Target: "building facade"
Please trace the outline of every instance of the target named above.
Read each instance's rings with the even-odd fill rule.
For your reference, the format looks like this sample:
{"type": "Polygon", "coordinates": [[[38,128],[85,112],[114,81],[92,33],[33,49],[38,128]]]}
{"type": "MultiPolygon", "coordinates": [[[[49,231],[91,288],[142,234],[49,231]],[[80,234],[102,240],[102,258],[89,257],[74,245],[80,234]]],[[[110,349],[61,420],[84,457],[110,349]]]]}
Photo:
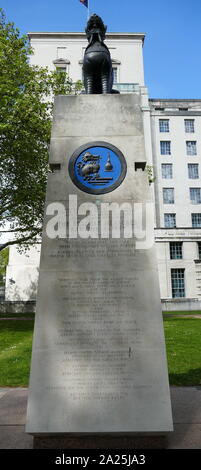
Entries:
{"type": "MultiPolygon", "coordinates": [[[[82,80],[82,67],[84,54],[87,44],[88,44],[85,33],[58,33],[44,33],[46,32],[37,33],[33,32],[28,34],[31,46],[32,46],[34,53],[30,58],[30,63],[34,65],[46,66],[51,70],[62,70],[69,74],[73,81],[82,80]]],[[[108,33],[107,38],[105,42],[110,51],[113,67],[113,72],[115,87],[120,91],[133,92],[136,85],[144,86],[144,73],[142,47],[145,35],[141,33],[108,33]]]]}
{"type": "Polygon", "coordinates": [[[187,304],[188,298],[195,307],[201,297],[201,165],[201,100],[162,100],[150,99],[151,116],[153,167],[156,180],[155,185],[156,236],[161,292],[161,298],[166,299],[173,299],[178,305],[182,305],[182,298],[187,304]]]}
{"type": "MultiPolygon", "coordinates": [[[[108,33],[106,42],[111,54],[113,67],[114,87],[122,93],[131,93],[140,88],[142,97],[142,106],[144,125],[146,153],[148,163],[152,166],[155,180],[153,187],[155,203],[155,235],[157,250],[161,297],[164,309],[201,309],[201,148],[201,100],[172,100],[148,99],[148,93],[144,83],[143,51],[144,33],[108,33]]],[[[82,79],[82,69],[83,57],[87,42],[84,33],[29,33],[30,42],[34,52],[30,59],[32,64],[46,66],[51,70],[66,71],[74,82],[82,79]]],[[[34,300],[36,293],[40,248],[32,247],[30,253],[18,254],[16,247],[11,247],[9,264],[7,269],[6,290],[6,300],[34,300]]]]}

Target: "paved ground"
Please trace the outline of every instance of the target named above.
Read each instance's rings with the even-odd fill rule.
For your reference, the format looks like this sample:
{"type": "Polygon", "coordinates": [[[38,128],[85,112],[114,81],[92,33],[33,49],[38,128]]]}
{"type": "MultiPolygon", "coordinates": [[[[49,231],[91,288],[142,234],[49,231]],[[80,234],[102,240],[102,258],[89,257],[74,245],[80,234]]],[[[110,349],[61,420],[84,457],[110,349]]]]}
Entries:
{"type": "MultiPolygon", "coordinates": [[[[173,412],[174,430],[166,439],[165,448],[172,449],[201,449],[201,386],[197,387],[171,387],[171,395],[173,412]]],[[[33,437],[25,433],[24,428],[26,417],[26,411],[28,390],[24,388],[18,388],[14,389],[8,388],[0,388],[0,449],[29,449],[33,448],[33,437]]]]}

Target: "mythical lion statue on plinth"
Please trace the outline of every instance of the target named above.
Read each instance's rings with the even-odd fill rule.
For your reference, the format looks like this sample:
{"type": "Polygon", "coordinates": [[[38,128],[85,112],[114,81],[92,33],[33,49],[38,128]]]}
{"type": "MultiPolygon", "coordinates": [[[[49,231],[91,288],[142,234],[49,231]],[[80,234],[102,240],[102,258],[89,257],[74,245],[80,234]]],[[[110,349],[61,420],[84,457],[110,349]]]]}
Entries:
{"type": "Polygon", "coordinates": [[[85,30],[87,37],[89,43],[85,51],[83,66],[84,83],[86,94],[94,94],[113,93],[117,93],[117,91],[112,89],[113,81],[112,61],[108,47],[104,43],[105,36],[107,28],[104,24],[100,16],[93,14],[88,21],[87,26],[85,30]]]}

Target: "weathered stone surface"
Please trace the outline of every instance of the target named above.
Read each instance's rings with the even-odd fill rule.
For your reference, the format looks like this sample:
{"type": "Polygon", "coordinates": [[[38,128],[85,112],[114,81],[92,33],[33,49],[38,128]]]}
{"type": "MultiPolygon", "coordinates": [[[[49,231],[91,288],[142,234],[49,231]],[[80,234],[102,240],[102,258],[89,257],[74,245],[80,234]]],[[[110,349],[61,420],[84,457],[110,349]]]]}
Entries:
{"type": "MultiPolygon", "coordinates": [[[[41,258],[38,295],[26,431],[34,434],[79,433],[165,433],[172,430],[172,419],[159,289],[155,247],[145,243],[139,248],[139,237],[109,239],[49,239],[46,233],[46,225],[51,216],[45,216],[41,258]]],[[[49,175],[46,206],[52,201],[62,202],[68,211],[68,195],[77,195],[78,208],[82,202],[95,202],[98,208],[102,202],[117,202],[142,203],[144,212],[146,203],[151,201],[150,190],[145,172],[135,170],[135,161],[145,161],[142,115],[140,107],[140,93],[132,95],[57,97],[55,108],[50,163],[61,163],[61,170],[49,175]],[[97,140],[105,141],[118,147],[125,156],[127,164],[127,174],[120,186],[112,192],[97,196],[84,193],[73,184],[68,173],[68,162],[72,154],[79,146],[97,140]]]]}
{"type": "Polygon", "coordinates": [[[83,95],[75,96],[59,96],[56,102],[56,106],[54,114],[54,123],[52,137],[72,137],[83,136],[85,143],[87,137],[91,137],[91,135],[103,136],[137,136],[143,138],[140,103],[138,94],[125,94],[120,97],[112,95],[95,95],[87,96],[83,95]]]}

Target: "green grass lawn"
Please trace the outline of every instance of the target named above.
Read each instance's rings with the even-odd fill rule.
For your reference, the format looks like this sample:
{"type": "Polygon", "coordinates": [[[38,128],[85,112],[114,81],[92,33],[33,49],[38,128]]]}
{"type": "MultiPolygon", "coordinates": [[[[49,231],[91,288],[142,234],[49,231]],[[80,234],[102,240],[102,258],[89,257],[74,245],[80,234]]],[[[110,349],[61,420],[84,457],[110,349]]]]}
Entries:
{"type": "Polygon", "coordinates": [[[28,386],[30,367],[31,352],[32,344],[33,326],[34,322],[30,319],[26,321],[16,320],[10,320],[0,321],[0,386],[11,386],[15,387],[28,386]]]}
{"type": "Polygon", "coordinates": [[[35,315],[34,313],[30,312],[28,313],[0,313],[0,318],[10,318],[15,317],[19,318],[21,317],[25,318],[25,317],[29,319],[32,318],[34,319],[35,315]]]}
{"type": "MultiPolygon", "coordinates": [[[[164,321],[170,384],[184,386],[197,385],[201,385],[201,319],[182,318],[174,317],[165,318],[164,321]]],[[[0,321],[0,386],[7,387],[14,386],[12,387],[28,386],[29,378],[33,328],[34,321],[30,317],[27,321],[17,320],[10,320],[0,321]]]]}
{"type": "Polygon", "coordinates": [[[184,386],[197,385],[201,385],[201,319],[181,318],[172,317],[164,319],[164,323],[168,364],[170,384],[184,386]]]}
{"type": "Polygon", "coordinates": [[[180,315],[197,315],[195,314],[200,315],[201,313],[201,311],[199,310],[194,310],[190,311],[163,311],[163,314],[180,315]]]}

